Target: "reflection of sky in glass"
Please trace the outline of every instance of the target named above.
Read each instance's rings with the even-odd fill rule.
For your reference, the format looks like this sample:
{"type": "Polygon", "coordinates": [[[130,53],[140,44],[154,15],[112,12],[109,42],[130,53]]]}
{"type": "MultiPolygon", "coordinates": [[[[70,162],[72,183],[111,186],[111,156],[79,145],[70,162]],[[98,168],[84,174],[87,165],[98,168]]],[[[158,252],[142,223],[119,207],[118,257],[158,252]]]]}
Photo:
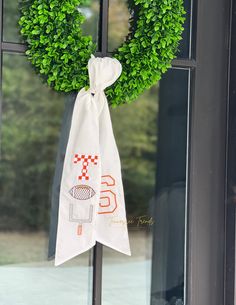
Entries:
{"type": "Polygon", "coordinates": [[[91,18],[91,17],[93,14],[92,10],[89,8],[83,7],[79,8],[81,7],[77,7],[77,10],[82,14],[88,19],[91,18]]]}
{"type": "Polygon", "coordinates": [[[99,18],[100,8],[100,4],[99,0],[93,0],[95,1],[91,1],[90,6],[85,6],[77,7],[77,9],[81,14],[85,16],[85,20],[82,25],[82,31],[84,35],[91,35],[93,39],[93,42],[96,43],[98,42],[98,35],[99,31],[98,30],[99,18]]]}

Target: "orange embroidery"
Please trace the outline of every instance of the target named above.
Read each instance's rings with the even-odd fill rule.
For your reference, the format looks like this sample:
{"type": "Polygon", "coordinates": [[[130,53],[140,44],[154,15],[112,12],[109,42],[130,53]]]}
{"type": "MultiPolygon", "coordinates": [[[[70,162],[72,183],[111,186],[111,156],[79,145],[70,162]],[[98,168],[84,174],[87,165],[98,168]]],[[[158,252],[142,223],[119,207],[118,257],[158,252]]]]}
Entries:
{"type": "Polygon", "coordinates": [[[102,179],[101,185],[102,184],[104,184],[108,186],[115,186],[115,179],[109,175],[105,175],[101,177],[102,179]]]}
{"type": "MultiPolygon", "coordinates": [[[[107,214],[114,213],[114,212],[117,208],[117,202],[116,195],[113,191],[109,189],[105,189],[100,192],[101,193],[99,205],[99,209],[98,214],[107,214]]],[[[115,179],[109,175],[104,175],[103,177],[102,175],[102,180],[101,184],[103,185],[110,186],[115,186],[115,179]]]]}
{"type": "Polygon", "coordinates": [[[96,155],[89,155],[75,154],[74,156],[73,163],[76,164],[81,161],[82,161],[82,164],[81,175],[79,176],[78,177],[79,180],[89,180],[88,169],[89,164],[92,163],[95,165],[97,165],[98,160],[98,156],[96,155]]]}
{"type": "Polygon", "coordinates": [[[77,230],[77,235],[82,235],[82,225],[78,225],[77,230]]]}

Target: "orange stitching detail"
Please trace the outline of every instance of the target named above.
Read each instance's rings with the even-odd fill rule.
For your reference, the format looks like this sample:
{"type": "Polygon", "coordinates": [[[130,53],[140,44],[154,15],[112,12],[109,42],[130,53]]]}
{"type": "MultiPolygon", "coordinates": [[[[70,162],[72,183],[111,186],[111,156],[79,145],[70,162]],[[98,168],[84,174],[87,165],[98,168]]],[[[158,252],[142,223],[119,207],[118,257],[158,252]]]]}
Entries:
{"type": "MultiPolygon", "coordinates": [[[[112,213],[117,209],[117,205],[116,194],[110,190],[104,190],[106,191],[101,191],[101,193],[111,193],[113,197],[114,201],[113,201],[115,205],[114,209],[109,211],[110,210],[99,212],[97,213],[100,214],[108,214],[112,213]]],[[[103,198],[108,198],[109,204],[107,205],[102,205],[100,202],[99,205],[101,208],[105,207],[109,207],[111,206],[111,202],[110,197],[106,196],[104,197],[100,197],[103,198]]]]}
{"type": "Polygon", "coordinates": [[[105,175],[100,178],[102,178],[109,177],[112,181],[112,183],[110,183],[107,181],[100,182],[102,183],[100,184],[104,184],[108,186],[115,186],[115,179],[109,175],[105,175]]]}

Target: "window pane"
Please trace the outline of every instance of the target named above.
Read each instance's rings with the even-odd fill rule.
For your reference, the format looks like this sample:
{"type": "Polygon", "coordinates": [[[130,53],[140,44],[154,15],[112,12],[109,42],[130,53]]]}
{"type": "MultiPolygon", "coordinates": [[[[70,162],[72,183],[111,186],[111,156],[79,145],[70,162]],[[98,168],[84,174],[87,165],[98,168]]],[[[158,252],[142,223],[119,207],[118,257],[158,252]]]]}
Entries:
{"type": "Polygon", "coordinates": [[[48,235],[51,189],[57,149],[65,96],[49,89],[34,72],[24,56],[4,54],[3,59],[3,100],[1,160],[0,165],[0,280],[0,304],[15,305],[41,305],[43,300],[43,304],[53,304],[68,305],[87,304],[90,300],[90,252],[84,254],[59,268],[55,268],[52,261],[47,261],[48,235]],[[12,288],[13,281],[18,284],[12,288]]]}
{"type": "Polygon", "coordinates": [[[111,304],[116,305],[121,304],[144,305],[150,303],[150,288],[152,233],[153,219],[151,213],[151,205],[153,204],[154,196],[156,164],[157,126],[158,100],[158,86],[154,86],[153,88],[143,94],[138,101],[130,105],[126,105],[112,110],[112,117],[114,129],[121,157],[126,205],[132,256],[128,257],[106,247],[104,247],[103,287],[103,305],[111,304]]]}
{"type": "MultiPolygon", "coordinates": [[[[22,38],[19,31],[18,21],[20,17],[19,6],[19,0],[4,0],[3,36],[3,40],[9,42],[23,42],[22,38]]],[[[98,32],[99,14],[100,0],[94,0],[92,1],[85,1],[84,5],[79,7],[79,11],[87,18],[82,26],[83,33],[86,35],[92,35],[94,43],[98,41],[98,32]]]]}
{"type": "MultiPolygon", "coordinates": [[[[124,42],[129,31],[129,22],[130,14],[128,9],[127,0],[109,0],[109,16],[108,39],[108,48],[109,52],[113,52],[117,48],[124,42]]],[[[183,38],[180,43],[179,48],[177,55],[180,58],[188,58],[190,54],[189,55],[190,45],[190,38],[191,16],[191,1],[185,0],[184,5],[186,13],[186,18],[184,26],[184,31],[182,35],[183,38]]]]}
{"type": "Polygon", "coordinates": [[[160,97],[158,123],[158,139],[156,189],[156,197],[153,209],[153,217],[155,221],[153,228],[152,278],[151,291],[151,304],[180,305],[184,304],[184,299],[185,271],[184,267],[185,261],[185,222],[186,200],[185,196],[186,192],[186,148],[187,142],[188,96],[189,70],[184,70],[173,69],[163,76],[160,86],[160,97]]]}
{"type": "Polygon", "coordinates": [[[17,0],[4,0],[3,3],[3,39],[4,41],[13,42],[23,42],[20,32],[18,24],[18,21],[20,17],[19,6],[19,1],[17,0]]]}
{"type": "Polygon", "coordinates": [[[85,3],[84,5],[79,7],[79,11],[86,17],[86,19],[82,25],[82,31],[84,35],[90,35],[93,37],[93,41],[97,43],[98,41],[98,32],[99,26],[98,28],[99,23],[100,7],[100,0],[94,0],[90,1],[84,1],[85,3]]]}
{"type": "Polygon", "coordinates": [[[185,230],[185,203],[186,169],[187,120],[188,98],[188,71],[172,69],[164,77],[160,84],[160,91],[157,85],[143,94],[136,103],[112,110],[113,126],[120,152],[123,171],[124,188],[126,196],[126,203],[132,256],[128,257],[118,253],[104,246],[103,287],[103,304],[149,305],[151,300],[152,305],[183,305],[185,230]]]}
{"type": "Polygon", "coordinates": [[[113,51],[121,45],[124,41],[129,31],[129,22],[130,14],[128,9],[127,2],[126,0],[110,0],[109,3],[109,14],[108,35],[108,51],[111,52],[113,51]]]}

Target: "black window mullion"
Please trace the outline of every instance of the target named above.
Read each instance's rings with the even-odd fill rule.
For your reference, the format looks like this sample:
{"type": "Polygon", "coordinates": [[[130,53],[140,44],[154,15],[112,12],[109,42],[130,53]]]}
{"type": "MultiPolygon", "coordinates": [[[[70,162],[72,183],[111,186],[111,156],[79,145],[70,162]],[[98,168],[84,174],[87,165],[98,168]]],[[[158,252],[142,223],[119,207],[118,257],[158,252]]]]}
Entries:
{"type": "Polygon", "coordinates": [[[17,43],[7,42],[2,42],[1,45],[1,50],[6,52],[10,52],[23,53],[25,52],[27,48],[26,44],[17,43]]]}
{"type": "Polygon", "coordinates": [[[235,54],[236,48],[236,0],[232,0],[231,15],[230,60],[229,83],[229,94],[228,117],[227,154],[227,166],[226,189],[226,204],[226,260],[225,285],[225,301],[226,305],[235,304],[235,259],[236,249],[235,245],[236,233],[236,212],[235,197],[236,189],[235,191],[236,177],[236,159],[235,155],[236,141],[236,106],[235,102],[236,94],[236,58],[235,54]]]}
{"type": "Polygon", "coordinates": [[[172,61],[172,67],[175,68],[186,68],[184,69],[191,68],[195,68],[196,66],[196,61],[193,59],[181,59],[177,58],[172,61]]]}
{"type": "MultiPolygon", "coordinates": [[[[103,250],[103,245],[97,242],[94,248],[93,257],[93,288],[92,305],[101,305],[102,303],[102,268],[103,250]]],[[[100,3],[100,15],[99,38],[99,54],[96,55],[101,57],[108,56],[108,24],[109,4],[109,0],[101,0],[100,3]]]]}
{"type": "Polygon", "coordinates": [[[100,3],[100,17],[99,36],[99,51],[101,51],[101,56],[103,57],[108,55],[108,24],[109,6],[109,0],[101,0],[100,3]]]}
{"type": "Polygon", "coordinates": [[[102,267],[103,249],[103,245],[97,242],[96,243],[95,247],[94,245],[93,256],[93,284],[92,301],[92,305],[101,305],[102,301],[102,267]]]}

